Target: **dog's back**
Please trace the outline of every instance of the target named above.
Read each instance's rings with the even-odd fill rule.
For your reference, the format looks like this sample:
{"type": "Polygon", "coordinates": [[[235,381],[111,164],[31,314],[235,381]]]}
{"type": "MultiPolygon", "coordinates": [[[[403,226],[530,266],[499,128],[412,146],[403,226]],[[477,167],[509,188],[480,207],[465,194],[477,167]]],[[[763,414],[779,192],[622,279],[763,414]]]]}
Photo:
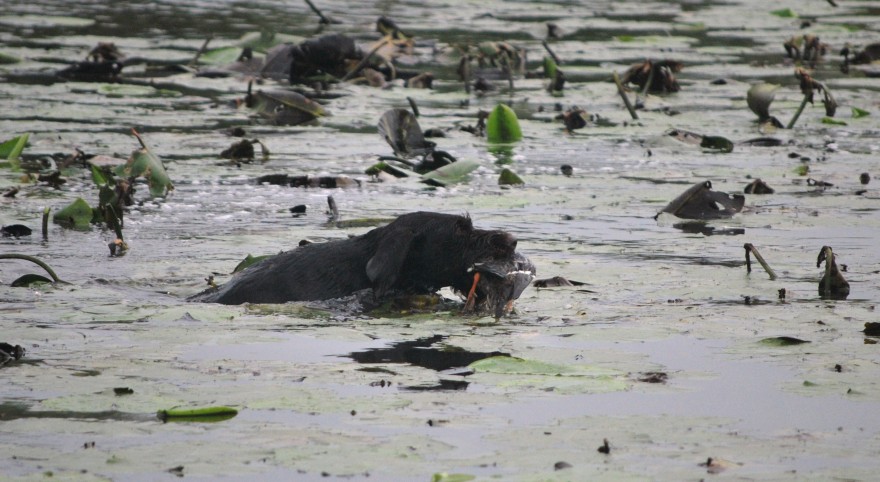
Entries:
{"type": "Polygon", "coordinates": [[[516,244],[515,238],[507,233],[474,229],[469,218],[455,215],[421,212],[401,216],[391,223],[362,235],[343,240],[307,245],[266,259],[238,274],[226,285],[197,294],[191,300],[226,304],[257,303],[276,303],[339,298],[370,287],[378,298],[391,291],[401,291],[418,293],[433,292],[445,286],[451,286],[460,291],[467,291],[472,279],[468,271],[476,262],[513,257],[516,244]]]}

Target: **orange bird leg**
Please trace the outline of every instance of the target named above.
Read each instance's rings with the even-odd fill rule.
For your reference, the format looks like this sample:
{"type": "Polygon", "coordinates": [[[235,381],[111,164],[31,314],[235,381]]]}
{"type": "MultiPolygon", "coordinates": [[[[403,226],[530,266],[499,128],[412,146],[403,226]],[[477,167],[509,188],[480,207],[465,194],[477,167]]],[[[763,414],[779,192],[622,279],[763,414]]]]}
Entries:
{"type": "Polygon", "coordinates": [[[474,280],[472,286],[469,291],[464,309],[464,311],[469,312],[473,311],[476,302],[475,293],[480,277],[480,272],[475,272],[474,276],[474,280]]]}

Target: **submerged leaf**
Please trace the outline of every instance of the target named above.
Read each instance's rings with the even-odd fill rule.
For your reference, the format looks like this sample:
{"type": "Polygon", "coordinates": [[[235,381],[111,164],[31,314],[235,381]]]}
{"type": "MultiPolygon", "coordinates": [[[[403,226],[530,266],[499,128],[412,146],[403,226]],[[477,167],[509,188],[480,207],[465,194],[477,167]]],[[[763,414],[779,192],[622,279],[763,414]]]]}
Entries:
{"type": "Polygon", "coordinates": [[[735,145],[729,140],[720,136],[704,136],[700,144],[701,147],[707,149],[716,150],[725,153],[729,153],[733,151],[735,145]]]}
{"type": "Polygon", "coordinates": [[[392,148],[397,155],[405,157],[421,156],[431,152],[436,145],[432,142],[426,140],[415,116],[409,110],[397,108],[388,110],[381,116],[377,127],[379,133],[392,148]]]}
{"type": "Polygon", "coordinates": [[[780,336],[778,337],[766,338],[761,340],[760,343],[764,345],[781,347],[782,346],[791,346],[803,344],[811,342],[797,338],[788,336],[780,336]]]}
{"type": "Polygon", "coordinates": [[[521,140],[522,134],[516,114],[510,107],[504,104],[498,104],[488,117],[486,127],[487,138],[490,143],[511,143],[521,140]]]}
{"type": "Polygon", "coordinates": [[[436,186],[443,186],[460,183],[467,180],[470,173],[478,168],[480,164],[473,161],[458,161],[422,175],[422,182],[436,186]]]}
{"type": "MultiPolygon", "coordinates": [[[[744,205],[745,197],[740,194],[730,195],[722,192],[712,191],[712,185],[709,180],[696,184],[668,204],[661,212],[666,212],[681,218],[707,220],[728,218],[741,211],[744,205]]],[[[659,216],[659,212],[655,218],[659,216]]]]}
{"type": "Polygon", "coordinates": [[[157,417],[163,421],[175,420],[178,421],[196,421],[211,422],[225,420],[233,417],[238,414],[238,410],[230,407],[222,406],[212,406],[214,407],[194,408],[175,408],[157,411],[157,417]]]}
{"type": "Polygon", "coordinates": [[[40,275],[34,274],[25,274],[12,282],[11,285],[13,287],[29,287],[33,285],[40,284],[51,284],[52,280],[40,275]]]}
{"type": "Polygon", "coordinates": [[[848,124],[844,121],[839,120],[829,117],[823,117],[821,121],[823,124],[832,125],[846,126],[848,124]]]}

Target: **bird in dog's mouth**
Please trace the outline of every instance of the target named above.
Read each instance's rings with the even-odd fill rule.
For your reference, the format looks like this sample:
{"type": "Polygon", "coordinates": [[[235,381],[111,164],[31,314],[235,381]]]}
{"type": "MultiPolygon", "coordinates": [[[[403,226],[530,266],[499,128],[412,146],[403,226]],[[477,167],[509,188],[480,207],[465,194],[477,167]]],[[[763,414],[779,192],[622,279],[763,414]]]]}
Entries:
{"type": "Polygon", "coordinates": [[[494,260],[474,264],[469,271],[473,273],[473,284],[468,294],[464,310],[467,313],[484,310],[493,312],[495,318],[498,319],[511,311],[514,302],[531,283],[536,274],[536,269],[533,263],[526,257],[517,251],[511,259],[494,260]]]}

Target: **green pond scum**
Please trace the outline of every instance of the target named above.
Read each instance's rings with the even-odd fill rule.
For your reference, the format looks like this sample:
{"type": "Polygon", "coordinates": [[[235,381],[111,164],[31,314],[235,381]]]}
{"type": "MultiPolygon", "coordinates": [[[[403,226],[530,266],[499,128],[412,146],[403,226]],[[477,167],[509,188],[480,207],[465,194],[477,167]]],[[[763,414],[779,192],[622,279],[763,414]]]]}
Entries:
{"type": "Polygon", "coordinates": [[[880,11],[869,2],[691,2],[641,1],[271,2],[10,0],[0,17],[0,227],[0,334],[0,479],[5,480],[385,480],[443,481],[490,480],[873,480],[880,469],[879,237],[880,11]],[[223,284],[243,260],[356,236],[414,210],[470,216],[476,228],[508,231],[548,285],[527,287],[505,317],[462,315],[465,295],[446,288],[363,312],[356,299],[229,306],[184,301],[211,283],[223,284]],[[762,269],[751,270],[742,247],[759,247],[762,269]],[[228,153],[248,140],[246,156],[228,153]]]}

